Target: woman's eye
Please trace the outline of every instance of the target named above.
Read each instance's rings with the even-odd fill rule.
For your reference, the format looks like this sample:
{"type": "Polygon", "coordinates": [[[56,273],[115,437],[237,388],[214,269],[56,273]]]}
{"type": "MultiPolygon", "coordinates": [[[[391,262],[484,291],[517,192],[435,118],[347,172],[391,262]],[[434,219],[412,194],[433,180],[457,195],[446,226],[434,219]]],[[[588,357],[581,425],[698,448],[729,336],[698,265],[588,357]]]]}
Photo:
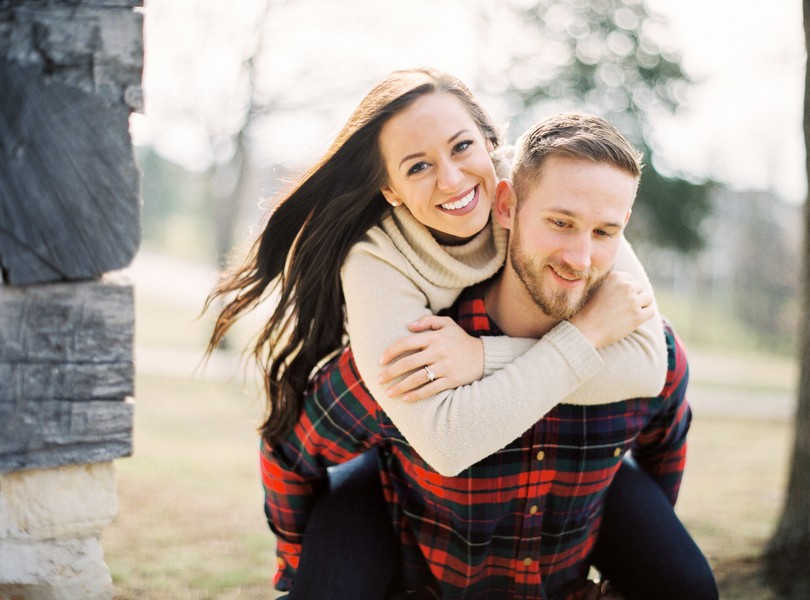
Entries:
{"type": "Polygon", "coordinates": [[[464,140],[457,143],[453,148],[454,153],[462,152],[473,144],[473,140],[464,140]]]}
{"type": "Polygon", "coordinates": [[[407,175],[414,175],[419,173],[424,170],[428,167],[428,163],[424,162],[419,162],[410,167],[407,172],[407,175]]]}

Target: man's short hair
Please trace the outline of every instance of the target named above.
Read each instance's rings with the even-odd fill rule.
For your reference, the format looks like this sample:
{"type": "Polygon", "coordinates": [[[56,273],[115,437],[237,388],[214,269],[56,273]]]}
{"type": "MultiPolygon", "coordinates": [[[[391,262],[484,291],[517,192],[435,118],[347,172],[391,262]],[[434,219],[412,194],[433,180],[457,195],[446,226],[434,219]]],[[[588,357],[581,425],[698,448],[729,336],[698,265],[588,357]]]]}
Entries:
{"type": "Polygon", "coordinates": [[[549,157],[557,156],[590,160],[594,162],[610,164],[630,174],[636,178],[640,178],[642,167],[642,156],[614,126],[598,116],[581,113],[562,113],[542,120],[533,128],[522,135],[516,144],[515,156],[512,168],[512,178],[519,204],[532,185],[536,184],[542,175],[542,167],[549,157]]]}

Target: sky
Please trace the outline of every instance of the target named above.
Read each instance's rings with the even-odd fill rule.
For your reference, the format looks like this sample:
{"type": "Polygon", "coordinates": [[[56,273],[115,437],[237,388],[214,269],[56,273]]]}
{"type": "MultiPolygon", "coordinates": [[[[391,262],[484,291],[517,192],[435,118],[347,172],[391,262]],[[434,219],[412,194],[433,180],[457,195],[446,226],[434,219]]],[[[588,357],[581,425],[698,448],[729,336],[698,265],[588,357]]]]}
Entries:
{"type": "MultiPolygon", "coordinates": [[[[144,78],[146,114],[132,119],[135,143],[152,143],[165,156],[191,168],[202,168],[219,153],[228,154],[227,138],[240,121],[244,81],[239,78],[240,61],[262,43],[267,59],[256,67],[264,75],[263,96],[273,110],[258,138],[260,151],[271,160],[294,166],[306,163],[327,145],[358,101],[374,82],[393,69],[428,64],[457,75],[475,88],[478,64],[497,59],[498,41],[481,38],[482,25],[469,8],[471,1],[491,8],[491,20],[496,23],[502,0],[350,0],[338,3],[321,0],[267,0],[268,24],[261,37],[257,27],[265,0],[240,0],[239,4],[210,0],[146,0],[146,68],[144,78]],[[226,142],[211,145],[211,132],[226,142]]],[[[697,81],[677,115],[655,120],[654,140],[669,168],[698,178],[712,176],[738,189],[771,190],[789,202],[800,203],[805,197],[804,152],[801,123],[805,55],[800,0],[776,0],[766,5],[758,0],[649,0],[650,5],[669,20],[673,43],[680,49],[685,69],[697,81]]],[[[508,118],[509,107],[499,97],[481,97],[496,121],[508,118]]]]}
{"type": "Polygon", "coordinates": [[[804,83],[805,55],[800,0],[777,0],[771,4],[749,0],[680,0],[673,2],[657,0],[662,12],[668,15],[675,38],[683,44],[684,66],[693,77],[702,81],[690,96],[691,108],[686,114],[661,125],[660,137],[671,149],[673,160],[690,172],[708,172],[741,188],[764,187],[771,188],[789,201],[800,202],[805,198],[804,149],[801,124],[804,83]]]}

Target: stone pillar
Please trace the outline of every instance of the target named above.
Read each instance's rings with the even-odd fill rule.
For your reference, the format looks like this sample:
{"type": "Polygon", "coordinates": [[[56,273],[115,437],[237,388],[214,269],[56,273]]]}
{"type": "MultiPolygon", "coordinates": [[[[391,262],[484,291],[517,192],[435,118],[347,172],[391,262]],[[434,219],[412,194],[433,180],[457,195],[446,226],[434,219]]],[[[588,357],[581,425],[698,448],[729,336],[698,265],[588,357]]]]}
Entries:
{"type": "Polygon", "coordinates": [[[113,594],[112,580],[104,561],[99,535],[117,513],[113,460],[132,453],[134,304],[132,285],[112,273],[129,265],[140,242],[138,177],[129,136],[128,115],[141,108],[142,22],[141,0],[7,0],[0,2],[0,600],[109,600],[113,594]]]}
{"type": "Polygon", "coordinates": [[[0,599],[61,600],[111,598],[113,593],[111,576],[105,564],[99,538],[102,531],[114,518],[117,508],[113,463],[109,461],[101,463],[19,471],[0,476],[0,586],[0,599]]]}
{"type": "Polygon", "coordinates": [[[111,599],[112,583],[99,540],[103,528],[111,522],[117,510],[112,460],[132,452],[133,382],[133,297],[131,285],[108,275],[99,281],[56,283],[37,286],[0,286],[0,491],[0,600],[42,600],[111,599]]]}

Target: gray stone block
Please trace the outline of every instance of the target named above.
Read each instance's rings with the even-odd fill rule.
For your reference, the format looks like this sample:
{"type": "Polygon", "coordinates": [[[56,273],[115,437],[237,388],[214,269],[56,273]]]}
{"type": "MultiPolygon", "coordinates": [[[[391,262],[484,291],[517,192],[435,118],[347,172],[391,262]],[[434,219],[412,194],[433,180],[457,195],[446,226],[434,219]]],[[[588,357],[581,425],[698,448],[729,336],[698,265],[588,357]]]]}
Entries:
{"type": "Polygon", "coordinates": [[[0,472],[19,469],[105,461],[132,454],[132,438],[134,371],[133,351],[134,299],[131,285],[108,276],[105,280],[19,287],[0,286],[0,472]]]}

